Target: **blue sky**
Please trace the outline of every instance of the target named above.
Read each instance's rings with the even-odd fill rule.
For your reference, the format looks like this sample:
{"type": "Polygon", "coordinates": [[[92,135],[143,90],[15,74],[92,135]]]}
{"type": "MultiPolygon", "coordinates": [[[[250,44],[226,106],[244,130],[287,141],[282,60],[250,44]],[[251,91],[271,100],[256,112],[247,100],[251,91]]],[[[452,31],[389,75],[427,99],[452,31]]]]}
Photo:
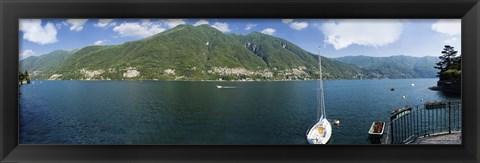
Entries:
{"type": "Polygon", "coordinates": [[[286,39],[304,49],[318,55],[318,47],[321,47],[321,55],[332,58],[336,57],[361,55],[372,56],[390,56],[395,55],[420,56],[440,56],[444,45],[452,45],[461,55],[461,36],[460,19],[335,19],[21,19],[19,32],[20,44],[20,60],[32,56],[38,56],[49,53],[55,50],[67,50],[78,49],[92,45],[115,45],[148,37],[172,28],[180,24],[190,24],[194,25],[207,24],[225,33],[233,33],[246,34],[256,31],[286,39]]]}

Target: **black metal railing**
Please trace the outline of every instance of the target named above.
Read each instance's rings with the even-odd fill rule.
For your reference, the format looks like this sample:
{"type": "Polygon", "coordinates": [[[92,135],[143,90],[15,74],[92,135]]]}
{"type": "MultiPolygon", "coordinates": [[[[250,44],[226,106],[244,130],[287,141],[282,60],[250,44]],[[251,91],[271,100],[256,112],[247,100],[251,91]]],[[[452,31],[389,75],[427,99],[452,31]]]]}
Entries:
{"type": "Polygon", "coordinates": [[[390,128],[388,133],[390,144],[405,144],[410,143],[416,140],[416,138],[423,136],[428,136],[435,133],[452,133],[452,131],[461,131],[462,126],[461,121],[462,114],[461,109],[461,102],[457,101],[452,101],[448,102],[427,103],[423,105],[419,105],[404,109],[398,110],[390,115],[390,120],[389,124],[390,128]]]}

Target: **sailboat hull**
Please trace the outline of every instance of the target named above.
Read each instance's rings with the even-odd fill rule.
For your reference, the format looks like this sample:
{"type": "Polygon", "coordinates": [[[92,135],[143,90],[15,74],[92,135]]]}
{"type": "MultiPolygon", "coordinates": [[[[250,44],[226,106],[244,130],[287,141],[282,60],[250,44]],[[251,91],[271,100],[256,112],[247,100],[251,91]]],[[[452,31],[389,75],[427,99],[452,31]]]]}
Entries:
{"type": "Polygon", "coordinates": [[[330,139],[332,133],[332,129],[331,125],[328,121],[327,119],[323,119],[318,122],[308,131],[307,136],[307,140],[309,144],[326,144],[330,139]]]}

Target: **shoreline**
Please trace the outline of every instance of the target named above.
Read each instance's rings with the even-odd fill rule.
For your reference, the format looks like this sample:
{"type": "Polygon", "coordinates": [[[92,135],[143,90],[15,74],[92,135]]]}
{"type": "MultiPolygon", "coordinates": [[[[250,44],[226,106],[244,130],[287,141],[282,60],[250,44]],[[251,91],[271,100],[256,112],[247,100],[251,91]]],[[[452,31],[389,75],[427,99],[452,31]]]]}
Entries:
{"type": "Polygon", "coordinates": [[[434,86],[427,88],[433,91],[437,91],[445,93],[454,94],[458,94],[460,95],[462,91],[461,89],[457,88],[448,87],[442,86],[434,86]]]}
{"type": "MultiPolygon", "coordinates": [[[[159,80],[147,79],[141,80],[137,79],[117,80],[102,80],[98,79],[90,80],[49,80],[47,79],[43,80],[36,79],[31,81],[139,81],[137,82],[144,81],[173,81],[192,82],[283,82],[302,81],[318,81],[319,79],[299,80],[159,80]]],[[[359,81],[366,80],[407,80],[426,79],[437,79],[435,78],[409,78],[395,79],[391,79],[387,78],[387,79],[341,79],[324,79],[322,80],[333,81],[338,81],[345,80],[350,81],[357,80],[359,81]]]]}

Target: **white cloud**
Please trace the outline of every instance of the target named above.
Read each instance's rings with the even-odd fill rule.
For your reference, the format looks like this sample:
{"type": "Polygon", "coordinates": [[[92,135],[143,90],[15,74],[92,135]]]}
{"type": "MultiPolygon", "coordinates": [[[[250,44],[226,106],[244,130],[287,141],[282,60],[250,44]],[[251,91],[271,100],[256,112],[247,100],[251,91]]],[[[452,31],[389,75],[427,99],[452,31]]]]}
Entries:
{"type": "Polygon", "coordinates": [[[207,20],[203,19],[202,19],[198,21],[193,25],[195,26],[204,25],[202,24],[207,24],[208,26],[209,22],[207,20]]]}
{"type": "Polygon", "coordinates": [[[448,39],[444,41],[445,43],[450,44],[451,44],[455,43],[459,40],[455,37],[448,39]]]}
{"type": "Polygon", "coordinates": [[[461,33],[461,20],[459,19],[441,19],[439,20],[433,24],[432,23],[431,29],[437,32],[449,35],[451,36],[456,35],[460,35],[461,33]]]}
{"type": "Polygon", "coordinates": [[[369,46],[374,47],[384,46],[392,43],[398,40],[403,30],[403,24],[401,20],[388,20],[374,19],[370,20],[360,19],[344,19],[346,20],[328,21],[323,24],[319,28],[325,36],[326,43],[333,45],[335,49],[339,50],[347,47],[354,44],[365,46],[369,46]]]}
{"type": "Polygon", "coordinates": [[[256,24],[252,24],[250,23],[246,25],[245,30],[251,30],[251,29],[256,27],[258,25],[256,24]]]}
{"type": "Polygon", "coordinates": [[[60,30],[62,28],[63,24],[62,23],[58,23],[56,24],[55,25],[56,29],[60,30]]]}
{"type": "Polygon", "coordinates": [[[166,23],[166,24],[169,28],[173,28],[177,26],[177,25],[186,24],[185,19],[168,19],[166,23]]]}
{"type": "Polygon", "coordinates": [[[57,37],[57,30],[55,27],[55,25],[49,22],[44,26],[41,25],[42,22],[41,19],[21,19],[19,24],[20,28],[20,31],[24,32],[23,33],[23,39],[42,45],[54,43],[58,41],[56,35],[57,37]]]}
{"type": "Polygon", "coordinates": [[[271,28],[267,28],[263,30],[260,32],[262,33],[270,35],[272,35],[277,31],[275,29],[271,28]]]}
{"type": "Polygon", "coordinates": [[[290,27],[296,30],[301,30],[308,27],[308,23],[306,22],[292,22],[290,25],[290,27]]]}
{"type": "Polygon", "coordinates": [[[231,30],[229,29],[229,25],[226,23],[221,23],[217,22],[213,25],[211,26],[217,29],[223,32],[230,32],[231,30]]]}
{"type": "Polygon", "coordinates": [[[32,50],[31,49],[27,49],[25,50],[19,54],[19,58],[22,59],[23,59],[27,58],[31,56],[35,56],[36,53],[32,50]]]}
{"type": "Polygon", "coordinates": [[[142,26],[143,25],[150,25],[154,23],[149,20],[151,19],[141,19],[140,21],[142,26]]]}
{"type": "Polygon", "coordinates": [[[76,32],[84,30],[83,29],[83,25],[89,20],[87,19],[67,19],[67,21],[66,22],[71,25],[70,28],[71,31],[76,31],[76,32]]]}
{"type": "Polygon", "coordinates": [[[155,23],[151,22],[147,19],[141,21],[141,23],[139,22],[135,22],[123,23],[113,28],[113,31],[118,33],[121,37],[140,37],[142,38],[154,35],[155,34],[165,31],[166,29],[161,27],[159,23],[155,23]]]}
{"type": "Polygon", "coordinates": [[[286,24],[288,24],[294,21],[293,19],[282,19],[281,21],[286,24]]]}
{"type": "Polygon", "coordinates": [[[103,40],[97,40],[99,41],[95,41],[94,45],[100,45],[104,44],[105,41],[103,40]]]}
{"type": "Polygon", "coordinates": [[[100,19],[99,18],[98,23],[94,24],[95,27],[104,28],[110,26],[115,26],[116,24],[117,23],[113,22],[113,19],[100,19]]]}
{"type": "Polygon", "coordinates": [[[282,22],[286,24],[290,24],[288,25],[293,29],[297,30],[301,30],[307,28],[308,26],[308,22],[304,21],[305,22],[294,21],[294,19],[282,19],[282,22]]]}

